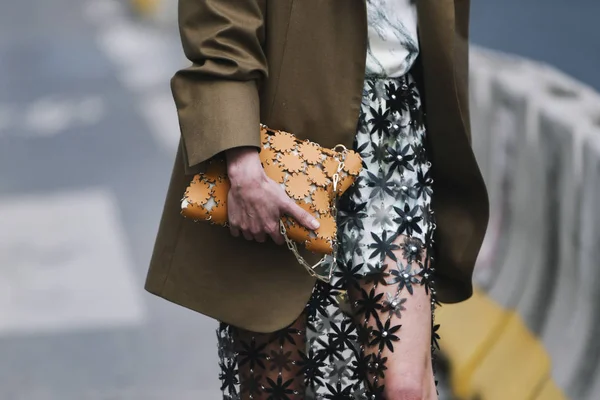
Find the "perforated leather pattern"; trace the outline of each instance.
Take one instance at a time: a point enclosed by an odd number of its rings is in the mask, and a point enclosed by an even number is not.
[[[337,231],[336,222],[332,212],[335,200],[354,183],[362,167],[362,161],[359,155],[351,150],[338,151],[324,148],[313,142],[300,140],[290,133],[271,129],[263,125],[261,129],[261,144],[260,159],[266,174],[285,189],[287,194],[312,215],[319,220],[321,227],[315,231],[309,230],[297,223],[293,218],[286,216],[282,217],[289,238],[316,253],[331,254]],[[194,176],[182,199],[182,215],[195,221],[207,221],[219,225],[227,225],[227,194],[230,187],[227,176],[225,162],[221,156],[208,161],[207,171]],[[338,182],[334,193],[334,177],[337,173]]]

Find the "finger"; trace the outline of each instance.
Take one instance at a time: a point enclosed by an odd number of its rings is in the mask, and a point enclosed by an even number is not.
[[[273,239],[272,240],[278,245],[282,245],[286,243],[285,242],[284,237],[280,234],[282,233],[275,233],[269,236]]]
[[[248,231],[244,230],[242,233],[245,239],[249,241],[250,241],[254,240],[254,236]]]
[[[320,225],[317,219],[314,218],[310,213],[303,209],[291,200],[288,206],[287,213],[291,215],[296,221],[305,227],[309,229],[314,230],[318,229]]]
[[[238,228],[231,226],[230,227],[230,232],[234,237],[238,237],[240,236],[240,232]]]
[[[257,233],[253,234],[255,240],[260,243],[264,243],[266,240],[266,234],[261,232],[262,233]]]
[[[249,228],[248,230],[254,240],[261,243],[265,241],[266,240],[266,236],[260,219],[256,218],[251,218],[249,222]]]
[[[285,242],[284,238],[279,229],[279,228],[278,224],[275,228],[275,226],[268,230],[269,235],[275,243],[279,245],[283,245]]]

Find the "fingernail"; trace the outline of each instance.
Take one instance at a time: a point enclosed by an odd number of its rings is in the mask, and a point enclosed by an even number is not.
[[[312,229],[318,229],[320,225],[318,221],[315,219],[313,219],[310,224]]]

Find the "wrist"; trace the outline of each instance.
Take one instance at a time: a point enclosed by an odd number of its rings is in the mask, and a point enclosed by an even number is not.
[[[230,181],[239,181],[251,179],[253,176],[262,175],[264,174],[259,155],[258,149],[254,147],[238,147],[227,150],[225,155],[227,162],[227,171]]]

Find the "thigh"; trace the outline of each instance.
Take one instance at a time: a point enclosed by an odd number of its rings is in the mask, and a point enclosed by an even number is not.
[[[389,393],[409,389],[422,391],[423,398],[430,399],[436,398],[431,356],[432,342],[432,300],[428,279],[423,279],[423,275],[428,269],[421,260],[426,258],[425,249],[420,256],[420,260],[408,259],[402,250],[402,242],[406,239],[401,236],[396,241],[398,250],[394,251],[396,261],[386,256],[380,273],[367,276],[349,291],[355,314],[356,322],[361,332],[360,339],[366,378],[372,392],[392,398]]]

